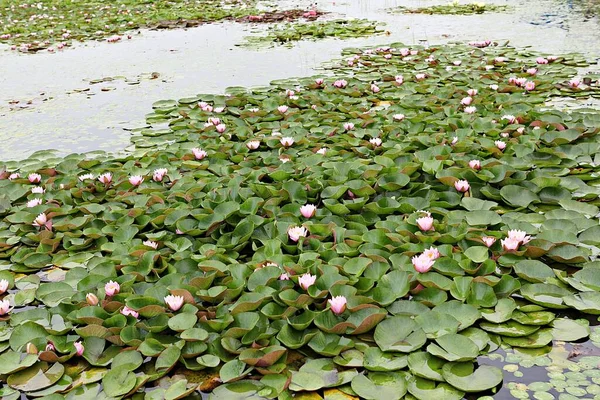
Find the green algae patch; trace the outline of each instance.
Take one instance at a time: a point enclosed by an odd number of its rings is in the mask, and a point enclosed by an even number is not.
[[[265,35],[259,36],[251,36],[247,37],[244,46],[279,44],[285,44],[307,39],[312,40],[316,40],[326,38],[338,38],[342,39],[362,37],[385,33],[381,27],[382,23],[371,21],[364,19],[355,19],[353,20],[335,20],[312,22],[298,22],[281,24],[269,27]]]
[[[468,15],[498,12],[503,12],[509,10],[509,7],[504,5],[488,4],[481,2],[475,2],[468,4],[461,4],[457,1],[442,5],[435,5],[427,7],[412,8],[404,7],[397,7],[389,10],[390,13],[426,14],[435,15]]]

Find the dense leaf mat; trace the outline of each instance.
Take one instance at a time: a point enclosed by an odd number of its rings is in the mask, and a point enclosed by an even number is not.
[[[126,155],[74,154],[62,158],[45,151],[0,168],[0,290],[7,290],[0,304],[0,396],[15,400],[22,394],[50,399],[143,397],[176,399],[198,390],[211,391],[210,399],[272,398],[291,399],[296,392],[313,392],[304,398],[427,399],[461,399],[466,392],[492,392],[503,380],[502,370],[474,360],[501,347],[550,349],[554,340],[577,341],[590,335],[589,321],[567,318],[565,310],[600,315],[600,264],[595,261],[600,243],[598,169],[600,115],[597,110],[581,109],[567,113],[543,106],[548,97],[598,97],[596,77],[574,78],[585,60],[575,55],[547,57],[485,42],[407,50],[400,44],[368,50],[347,49],[344,60],[330,64],[331,76],[277,81],[262,89],[228,88],[228,95],[209,95],[157,102],[147,121],[169,128],[145,129],[132,137],[132,152]]]
[[[120,35],[132,30],[142,28],[192,26],[207,22],[239,18],[257,14],[254,0],[161,0],[155,1],[121,0],[116,2],[99,0],[66,1],[62,0],[40,0],[32,3],[14,0],[0,0],[0,43],[13,45],[23,51],[36,51],[48,48],[55,49],[70,45],[73,40],[97,40],[109,38],[109,42],[120,40]]]

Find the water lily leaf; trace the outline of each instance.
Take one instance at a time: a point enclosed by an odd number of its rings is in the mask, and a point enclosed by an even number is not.
[[[480,328],[486,331],[490,332],[504,336],[511,337],[524,337],[534,333],[541,328],[538,326],[523,325],[515,321],[509,321],[500,324],[496,324],[488,322],[483,322],[480,324]]]
[[[442,372],[444,378],[449,384],[458,389],[467,393],[480,392],[494,387],[501,383],[503,378],[502,371],[496,367],[485,365],[481,365],[476,369],[474,369],[474,364],[470,362],[461,362],[457,363],[448,363],[443,367]]]
[[[460,323],[458,327],[458,331],[465,329],[474,324],[481,316],[481,314],[479,310],[473,306],[468,304],[464,304],[457,301],[452,300],[434,307],[433,311],[450,315]]]
[[[399,400],[406,394],[407,390],[406,380],[403,374],[395,372],[371,372],[367,375],[359,374],[354,377],[351,384],[352,390],[362,398],[370,400],[381,400],[385,399],[392,400],[394,399]]]
[[[31,366],[37,361],[37,356],[33,354],[24,354],[10,350],[0,355],[0,374],[4,375],[8,375]]]
[[[425,333],[429,339],[435,339],[450,333],[457,333],[460,322],[450,314],[443,312],[431,311],[417,316],[414,321],[416,322]]]
[[[515,185],[507,185],[500,190],[500,194],[505,201],[510,204],[514,206],[521,207],[525,207],[529,206],[532,202],[539,201],[539,197],[535,193],[528,189]]]
[[[425,333],[418,323],[411,318],[406,316],[395,316],[384,320],[377,325],[374,335],[374,340],[382,351],[395,351],[409,353],[421,347],[425,344],[427,337]]]
[[[418,377],[411,376],[408,380],[408,392],[413,395],[417,399],[421,400],[434,399],[432,398],[443,400],[459,400],[463,398],[464,392],[460,391],[445,383],[436,384],[436,382]]]
[[[581,293],[575,294],[562,298],[565,304],[578,310],[589,314],[593,314],[597,315],[600,314],[600,293],[596,292],[583,292]]]
[[[517,263],[514,268],[517,275],[522,278],[530,282],[535,283],[540,283],[545,282],[549,278],[554,278],[554,273],[550,267],[543,263],[539,261],[535,260],[522,260]]]
[[[102,384],[104,392],[109,396],[114,397],[119,397],[131,391],[136,386],[136,377],[134,373],[124,368],[119,368],[115,369],[112,369],[106,373],[102,379]]]
[[[484,246],[474,246],[469,248],[463,253],[470,259],[470,260],[476,263],[481,263],[488,259],[488,248]]]
[[[253,366],[249,366],[245,363],[241,361],[236,359],[226,363],[221,367],[219,375],[221,380],[225,383],[241,379],[251,372],[253,370]]]
[[[249,365],[259,367],[265,367],[273,365],[278,360],[286,354],[287,349],[281,346],[270,346],[260,349],[247,349],[243,351],[239,354],[239,359]]]
[[[181,350],[175,345],[171,345],[161,352],[157,358],[155,363],[155,367],[158,372],[165,371],[171,369],[175,364],[178,360],[181,354]]]
[[[569,307],[564,304],[563,298],[571,295],[571,292],[558,286],[547,284],[528,284],[523,286],[520,291],[521,295],[531,302],[550,308],[563,309]]]
[[[570,341],[575,341],[589,336],[590,332],[589,321],[582,319],[572,320],[564,318],[557,318],[552,323],[552,335],[555,340]]]
[[[402,369],[408,365],[407,356],[403,355],[397,356],[393,354],[382,352],[378,347],[369,347],[364,353],[364,360],[361,366],[370,371],[394,371]]]
[[[451,361],[465,361],[476,358],[479,353],[479,349],[468,337],[458,334],[449,334],[436,338],[436,344],[432,343],[427,347],[427,351],[432,355]]]
[[[444,382],[444,379],[441,374],[441,370],[443,366],[447,361],[441,358],[436,357],[428,352],[421,351],[409,354],[408,361],[409,370],[416,376],[440,382]]]
[[[540,329],[532,334],[524,337],[502,337],[503,342],[515,347],[530,348],[540,348],[545,346],[552,342],[553,338],[552,334],[551,329]]]
[[[63,376],[65,369],[63,365],[59,363],[55,363],[51,366],[44,362],[39,362],[28,368],[12,374],[8,377],[7,382],[11,388],[27,392],[37,391],[48,387],[56,383]]]

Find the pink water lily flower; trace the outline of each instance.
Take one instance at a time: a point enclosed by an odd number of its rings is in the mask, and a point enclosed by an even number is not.
[[[50,342],[46,345],[45,350],[46,351],[55,351],[55,345],[54,347],[53,343]]]
[[[105,292],[106,296],[111,297],[116,294],[120,293],[120,285],[112,280],[105,284]]]
[[[168,170],[165,168],[158,168],[160,169],[156,169],[153,174],[153,180],[157,182],[161,182],[166,174],[168,173]]]
[[[307,289],[314,284],[316,280],[316,275],[311,275],[310,273],[306,273],[302,275],[301,275],[298,280],[299,285],[305,290],[309,290]]]
[[[432,246],[428,249],[424,250],[424,251],[421,256],[424,257],[428,258],[432,260],[435,260],[440,257],[440,253],[438,249]]]
[[[41,182],[41,175],[36,173],[32,173],[28,175],[28,179],[30,183],[37,183]]]
[[[520,242],[514,239],[508,238],[506,239],[501,239],[501,243],[504,250],[507,251],[514,251],[518,249]]]
[[[18,173],[11,173],[8,178],[10,180],[14,180],[20,178],[20,174]]]
[[[454,136],[451,142],[452,147],[453,146],[458,143],[458,137],[456,136]]]
[[[462,61],[458,60],[456,60],[451,63],[455,66],[460,66],[462,63]]]
[[[497,84],[492,84],[488,87],[492,90],[497,91],[499,87]]]
[[[208,124],[216,126],[220,124],[221,124],[221,119],[217,117],[211,117],[207,119]]]
[[[38,186],[31,188],[31,193],[34,194],[41,194],[45,193],[45,189],[42,187]]]
[[[546,58],[542,57],[538,57],[536,60],[537,64],[548,64],[549,61]]]
[[[252,140],[246,143],[246,147],[250,150],[254,150],[258,149],[260,145],[260,141],[258,140]]]
[[[534,81],[527,81],[525,84],[525,90],[530,91],[534,90],[536,86]]]
[[[4,294],[7,291],[9,284],[8,280],[4,279],[0,280],[0,294]]]
[[[151,248],[156,249],[158,248],[158,243],[154,241],[150,240],[148,240],[143,242],[143,245]]]
[[[518,86],[524,86],[527,81],[527,78],[517,78],[514,83]]]
[[[578,88],[580,84],[580,80],[576,78],[574,78],[569,81],[569,86],[572,88]]]
[[[225,132],[226,128],[226,125],[222,123],[217,125],[216,124],[216,128],[217,132],[221,133]]]
[[[10,304],[8,300],[6,299],[0,301],[0,316],[8,314],[10,310]]]
[[[315,78],[315,83],[320,86],[323,85],[324,81],[324,79],[322,78],[317,78],[316,80]]]
[[[216,107],[215,109],[214,107],[214,112],[217,113],[222,113],[225,109],[225,107]]]
[[[165,304],[173,311],[177,311],[183,306],[184,302],[184,297],[182,296],[169,295],[164,298]]]
[[[143,176],[139,175],[136,175],[129,177],[129,183],[134,186],[139,186],[144,180]]]
[[[522,244],[526,244],[527,243],[531,240],[531,236],[527,236],[527,232],[520,230],[509,230],[507,233],[508,238],[521,242]]]
[[[132,316],[136,318],[137,318],[139,317],[139,313],[136,311],[126,306],[120,311],[122,315],[128,316]]]
[[[469,161],[469,167],[476,170],[480,170],[481,168],[481,164],[479,160],[473,160]]]
[[[337,315],[338,315],[342,314],[345,310],[346,308],[347,300],[345,296],[335,296],[331,298],[333,299],[328,299],[328,302],[330,306],[333,313]]]
[[[467,106],[471,104],[473,99],[469,96],[465,97],[466,98],[461,99],[461,104],[465,106]]]
[[[405,115],[403,114],[394,114],[393,117],[394,120],[397,121],[402,121],[405,117]]]
[[[517,119],[514,115],[510,115],[506,114],[508,115],[503,115],[501,119],[503,120],[507,120],[510,124],[513,124],[517,122]]]
[[[506,148],[506,143],[502,141],[498,140],[497,140],[494,142],[497,148],[502,151],[503,150]]]
[[[294,139],[291,137],[283,137],[280,139],[280,143],[285,147],[289,147],[293,145],[294,143]]]
[[[478,92],[478,90],[476,89],[468,89],[467,91],[468,95],[472,97],[476,95]]]
[[[311,204],[307,204],[300,207],[300,211],[302,215],[306,218],[310,218],[313,217],[316,213],[317,208],[315,205]]]
[[[426,217],[417,218],[416,221],[417,224],[420,229],[421,230],[425,232],[428,231],[433,231],[434,229],[433,225],[434,219],[430,216],[424,216]]]
[[[383,141],[379,138],[373,138],[368,141],[375,147],[377,147],[381,146],[382,142]]]
[[[34,198],[36,199],[29,200],[26,205],[27,205],[28,208],[31,208],[42,204],[43,200],[39,198]]]
[[[83,344],[80,342],[76,342],[75,341],[74,346],[76,350],[76,353],[78,356],[82,356],[84,352],[85,349]]]
[[[415,75],[416,80],[421,81],[419,80],[423,80],[428,76],[424,73],[419,73]]]
[[[283,273],[279,276],[279,280],[290,280],[290,278],[288,274],[287,273]]]
[[[353,130],[355,126],[353,123],[349,122],[343,124],[344,129],[347,131]]]
[[[110,171],[99,176],[98,179],[100,182],[106,185],[111,183],[112,181],[112,173],[111,175]]]
[[[477,108],[474,106],[469,106],[464,108],[464,112],[468,114],[472,114],[476,112]]]
[[[95,306],[99,303],[99,299],[98,298],[95,294],[91,293],[88,293],[86,296],[86,302],[91,306]]]
[[[380,89],[377,85],[373,84],[371,86],[371,91],[375,93],[377,93],[381,90]]]
[[[347,85],[347,81],[342,79],[341,80],[337,80],[333,83],[333,87],[334,86],[338,88],[345,88]]]
[[[39,228],[44,227],[48,230],[52,230],[52,220],[47,218],[47,215],[44,213],[40,213],[34,220],[32,224],[34,226]]]
[[[401,55],[404,56],[408,56],[410,54],[410,50],[407,48],[401,48],[400,51]]]
[[[503,132],[499,135],[504,138],[508,138],[510,136],[509,132]]]
[[[196,160],[200,160],[204,159],[207,155],[207,152],[199,148],[194,148],[193,147],[192,152]]]
[[[482,237],[482,239],[483,243],[488,247],[490,247],[495,243],[497,239],[493,237],[489,237],[486,236]]]
[[[286,113],[288,110],[288,106],[284,105],[282,105],[277,108],[277,110],[281,113]]]
[[[467,180],[459,180],[454,183],[454,185],[455,189],[460,192],[467,192],[470,188],[470,186]]]
[[[402,75],[397,75],[399,76],[395,76],[395,81],[398,85],[402,85],[404,81],[404,79]]]
[[[325,155],[327,151],[327,148],[322,148],[318,150],[317,149],[316,153],[321,155]]]
[[[538,71],[537,68],[530,68],[525,71],[528,73],[528,74],[533,76],[537,74]]]
[[[422,255],[416,256],[414,256],[411,260],[414,267],[417,272],[421,273],[425,273],[429,271],[432,267],[434,264],[434,260],[421,254]]]
[[[305,237],[308,235],[308,231],[305,227],[301,226],[292,226],[288,229],[288,233],[287,231],[289,237],[292,241],[297,242],[301,237]]]

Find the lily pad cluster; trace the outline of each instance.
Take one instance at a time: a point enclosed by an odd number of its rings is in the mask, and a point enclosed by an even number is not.
[[[184,26],[226,19],[234,19],[258,14],[253,0],[204,0],[200,2],[188,0],[179,0],[142,2],[134,0],[125,0],[117,2],[109,2],[98,0],[88,0],[84,2],[67,2],[59,0],[45,0],[30,2],[9,0],[0,2],[0,43],[8,44],[22,51],[37,51],[48,48],[52,50],[60,49],[71,44],[73,40],[100,40],[119,41],[127,32],[141,28],[166,27],[173,22],[185,22]]]
[[[466,4],[462,4],[457,0],[455,1],[440,5],[434,5],[426,7],[411,8],[402,6],[394,8],[389,11],[392,13],[427,14],[434,15],[432,14],[441,15],[464,15],[481,14],[489,12],[502,12],[508,10],[509,7],[505,5],[489,4],[482,2],[475,2]]]
[[[597,110],[559,111],[543,106],[551,96],[600,96],[597,80],[578,77],[576,67],[588,64],[578,55],[545,56],[487,42],[411,49],[399,43],[372,49],[346,49],[344,59],[330,64],[331,75],[274,81],[267,88],[228,88],[226,95],[204,95],[156,102],[147,122],[166,127],[140,130],[132,138],[132,150],[125,155],[79,154],[60,157],[42,151],[21,162],[8,162],[0,170],[0,377],[2,398],[35,397],[142,397],[181,398],[197,390],[212,391],[210,399],[269,398],[461,399],[466,393],[493,393],[503,381],[503,370],[479,358],[500,348],[551,348],[554,340],[577,341],[590,335],[588,321],[569,319],[564,310],[600,315],[600,286],[597,155],[600,114]]]
[[[352,38],[369,36],[384,33],[380,23],[363,19],[355,19],[351,20],[333,20],[314,22],[309,23],[303,22],[297,22],[274,25],[269,27],[266,34],[261,36],[247,36],[245,45],[265,44],[269,45],[274,44],[283,44],[306,39],[316,39],[333,37],[342,38]]]

